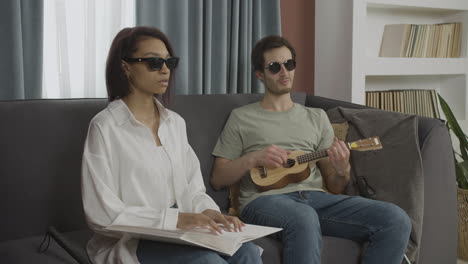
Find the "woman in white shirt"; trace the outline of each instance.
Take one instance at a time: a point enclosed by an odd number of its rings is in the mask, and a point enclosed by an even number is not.
[[[221,256],[213,251],[195,247],[151,241],[134,239],[122,234],[106,231],[104,228],[110,225],[127,225],[151,227],[162,229],[181,229],[204,228],[215,234],[222,231],[218,224],[222,224],[234,232],[240,230],[244,224],[236,217],[221,214],[217,205],[206,193],[197,157],[188,143],[184,120],[177,114],[165,108],[159,100],[166,104],[170,94],[170,87],[178,60],[167,37],[158,29],[146,27],[136,27],[122,29],[114,39],[108,55],[106,70],[106,83],[110,102],[107,108],[96,115],[90,124],[83,154],[82,177],[82,196],[87,222],[95,234],[88,244],[87,249],[89,255],[95,264],[104,263],[261,263],[259,250],[253,243],[246,243],[231,257]]]

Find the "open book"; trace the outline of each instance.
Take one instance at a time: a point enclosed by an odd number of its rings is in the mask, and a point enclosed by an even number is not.
[[[126,233],[136,238],[172,243],[191,245],[208,248],[223,254],[231,256],[241,247],[243,243],[280,231],[282,228],[277,228],[247,224],[242,228],[242,232],[232,232],[224,231],[223,234],[217,235],[210,234],[208,230],[199,228],[187,231],[185,230],[164,230],[145,227],[114,225],[108,226],[105,230],[116,231]]]

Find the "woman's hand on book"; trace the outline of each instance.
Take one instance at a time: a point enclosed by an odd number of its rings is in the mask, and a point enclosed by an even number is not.
[[[213,234],[218,235],[216,234],[221,234],[223,232],[221,227],[211,218],[201,213],[185,213],[179,212],[178,220],[177,224],[177,228],[188,230],[196,228],[203,228],[208,230]]]
[[[224,215],[219,212],[215,210],[209,209],[206,210],[201,213],[209,217],[217,223],[224,225],[225,228],[230,232],[234,231],[238,232],[242,231],[242,227],[246,225],[237,217],[233,216]]]

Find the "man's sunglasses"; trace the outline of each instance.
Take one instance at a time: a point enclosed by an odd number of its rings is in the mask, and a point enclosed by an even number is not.
[[[158,71],[162,68],[164,63],[165,63],[168,69],[171,70],[175,69],[178,65],[179,59],[178,57],[172,57],[165,59],[158,57],[149,57],[145,58],[124,58],[123,60],[127,62],[147,62],[149,66],[152,70]]]
[[[271,73],[276,74],[281,71],[281,64],[283,64],[285,66],[286,70],[290,71],[294,70],[296,66],[296,62],[295,59],[290,59],[283,62],[284,63],[274,62],[268,64],[268,66],[263,69],[268,69]]]

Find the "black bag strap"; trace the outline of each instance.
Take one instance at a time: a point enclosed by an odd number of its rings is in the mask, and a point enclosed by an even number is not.
[[[366,178],[362,176],[356,176],[356,181],[358,190],[360,194],[360,196],[371,199],[375,199],[375,191],[367,182]]]
[[[351,169],[352,167],[354,177],[356,182],[356,186],[358,190],[359,195],[363,197],[371,199],[375,199],[376,195],[375,189],[369,185],[365,177],[357,174],[355,164],[352,164]],[[366,136],[358,128],[355,124],[348,120],[347,121],[349,126],[348,131],[348,136],[349,134],[349,130],[351,127],[356,131],[360,138],[366,138]],[[354,163],[351,155],[351,159],[350,162]]]

